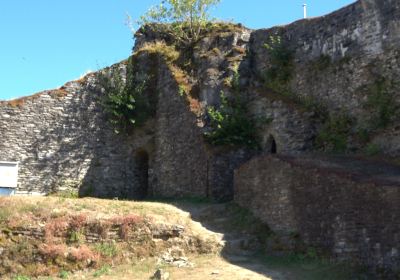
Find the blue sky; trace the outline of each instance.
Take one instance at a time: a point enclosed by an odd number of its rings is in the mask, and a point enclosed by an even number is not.
[[[66,82],[80,77],[83,73],[110,65],[126,58],[130,55],[133,42],[129,28],[125,24],[127,12],[134,18],[138,18],[142,14],[152,5],[159,3],[159,0],[29,0],[0,0],[0,99],[9,99],[32,94],[39,91],[58,87]],[[263,0],[222,0],[221,4],[212,12],[215,17],[240,22],[251,28],[265,28],[294,21],[303,17],[302,6],[303,2],[307,2],[309,16],[320,16],[356,1],[353,0],[281,0],[277,1]]]

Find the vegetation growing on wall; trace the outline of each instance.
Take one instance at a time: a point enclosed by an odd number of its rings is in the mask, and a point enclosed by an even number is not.
[[[328,108],[322,103],[311,96],[301,96],[293,93],[290,88],[290,82],[293,76],[294,66],[293,60],[294,58],[293,53],[284,43],[279,35],[274,35],[269,37],[268,42],[263,45],[266,48],[270,64],[264,75],[264,86],[288,98],[294,103],[304,110],[315,113],[315,119],[321,124],[315,142],[317,148],[326,152],[342,153],[348,151],[348,142],[352,136],[352,132],[353,120],[344,112],[338,115],[329,114]],[[323,71],[332,66],[331,56],[326,55],[322,55],[310,64],[309,70],[313,73]],[[376,100],[382,96],[371,96],[369,100],[379,104],[378,115],[378,119],[385,120],[387,116],[380,111],[387,111],[388,100],[382,99]]]
[[[311,68],[313,71],[314,72],[318,72],[326,70],[328,67],[332,65],[332,60],[330,56],[322,54],[320,57],[311,63]]]
[[[252,148],[257,148],[258,144],[256,140],[256,122],[248,116],[247,108],[243,96],[241,96],[239,88],[239,75],[236,71],[232,77],[231,86],[232,84],[233,95],[229,98],[221,91],[221,104],[219,108],[211,107],[208,110],[208,114],[210,121],[211,131],[205,133],[205,137],[211,144],[216,145],[246,146]]]
[[[353,121],[345,114],[330,115],[323,124],[317,136],[316,141],[317,146],[324,151],[331,152],[341,153],[347,151],[347,145]]]
[[[210,20],[209,10],[220,2],[220,0],[163,0],[159,5],[151,8],[146,14],[141,17],[140,24],[143,25],[150,23],[159,23],[166,24],[166,30],[177,42],[185,44],[193,44],[199,39],[201,34],[206,27]]]
[[[179,58],[180,56],[180,52],[178,52],[174,46],[168,45],[163,42],[157,41],[158,42],[144,44],[144,46],[139,49],[134,55],[137,56],[145,52],[149,54],[154,54],[159,55],[169,64],[175,63]]]
[[[293,71],[293,55],[292,51],[287,48],[282,39],[279,35],[274,35],[269,37],[268,41],[264,45],[268,55],[270,62],[270,67],[266,70],[264,78],[265,86],[281,94],[290,95],[289,83],[292,77]]]
[[[271,89],[277,93],[289,98],[293,102],[307,111],[315,112],[323,122],[327,117],[327,110],[326,106],[311,96],[301,96],[293,93],[290,88],[290,82],[293,76],[294,68],[294,61],[293,63],[294,56],[293,52],[288,48],[279,35],[272,35],[264,45],[269,58],[269,68],[265,71],[264,80],[264,87]],[[312,66],[313,69],[320,70],[327,68],[331,63],[330,57],[322,55]]]
[[[208,113],[210,120],[211,131],[204,134],[206,138],[211,144],[219,145],[246,146],[252,148],[257,148],[257,142],[255,138],[255,127],[254,123],[247,115],[246,107],[241,98],[236,93],[232,98],[228,99],[222,91],[221,93],[221,105],[217,108],[211,107],[208,109]]]
[[[399,107],[396,103],[394,97],[393,88],[395,87],[395,83],[386,79],[383,77],[378,77],[374,83],[367,87],[367,101],[365,107],[370,111],[371,115],[369,123],[372,130],[378,129],[385,128],[392,123],[392,121],[396,119],[396,114],[398,111]]]
[[[125,79],[120,71],[121,70],[112,70],[107,73],[101,73],[99,76],[100,83],[105,93],[102,103],[104,110],[108,113],[109,121],[117,134],[122,133],[127,133],[134,127],[141,126],[151,117],[155,114],[155,107],[154,100],[148,90],[150,81],[152,77],[146,73],[139,76],[135,67],[135,57],[133,56],[128,60]]]

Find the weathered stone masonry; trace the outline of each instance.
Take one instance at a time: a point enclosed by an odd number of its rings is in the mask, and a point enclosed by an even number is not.
[[[326,250],[341,259],[355,259],[370,266],[377,266],[394,270],[399,268],[399,215],[400,195],[397,169],[384,169],[394,178],[382,180],[370,175],[354,178],[370,170],[368,165],[355,160],[353,164],[362,171],[343,171],[344,162],[336,163],[334,159],[306,157],[305,153],[313,150],[319,123],[315,119],[315,114],[262,86],[262,78],[271,63],[264,45],[272,35],[278,34],[294,53],[294,67],[289,87],[293,94],[311,99],[325,106],[331,114],[347,114],[356,120],[358,126],[370,123],[372,115],[366,105],[369,93],[365,90],[379,79],[396,82],[400,75],[400,2],[395,0],[362,0],[324,17],[298,21],[289,25],[254,31],[241,27],[211,35],[201,40],[193,55],[194,68],[191,77],[196,94],[192,96],[197,109],[180,93],[179,85],[169,66],[159,56],[157,63],[157,105],[155,117],[128,136],[115,134],[108,122],[100,101],[104,93],[94,73],[81,80],[71,82],[60,88],[17,100],[0,102],[0,160],[20,162],[19,191],[44,193],[68,185],[81,185],[81,194],[103,197],[142,198],[147,195],[164,196],[197,196],[228,200],[233,198],[242,205],[249,208],[279,234],[285,235],[296,230],[306,243]],[[282,155],[257,157],[245,164],[255,153],[245,149],[212,147],[204,141],[203,134],[207,129],[206,107],[219,105],[221,89],[229,96],[231,90],[225,83],[233,77],[235,68],[239,68],[241,89],[248,99],[248,106],[251,116],[270,120],[258,126],[258,134],[262,150],[256,153],[298,154],[296,158]],[[371,143],[378,145],[383,153],[392,156],[400,156],[399,112],[392,115],[392,124],[372,134]],[[138,34],[135,52],[146,44],[164,39],[160,34],[146,33]],[[393,83],[393,87],[387,91],[394,96],[393,103],[400,104],[400,84]],[[111,71],[125,72],[126,61],[112,66]],[[139,67],[146,67],[146,52]]]
[[[262,29],[252,32],[249,45],[249,63],[252,69],[251,76],[256,90],[249,91],[251,94],[260,88],[259,80],[263,77],[270,64],[267,50],[264,46],[271,36],[279,35],[285,43],[287,48],[294,52],[294,66],[290,89],[293,94],[314,101],[324,106],[333,114],[348,115],[356,120],[358,127],[367,126],[375,120],[376,116],[371,114],[371,108],[366,108],[369,92],[364,89],[381,80],[395,83],[388,91],[392,94],[394,102],[400,103],[400,86],[398,82],[400,73],[400,2],[395,0],[360,0],[331,14],[321,17],[301,20],[288,25],[266,29]],[[392,127],[373,136],[372,142],[380,147],[382,151],[392,156],[400,155],[399,145],[400,141],[398,128]],[[394,123],[399,122],[399,111],[397,115],[392,117]],[[276,134],[281,133],[274,130],[274,121],[271,125],[272,132]]]
[[[124,139],[115,136],[112,130],[107,124],[97,100],[97,93],[90,83],[71,82],[60,90],[48,91],[13,102],[2,104],[0,123],[2,140],[0,144],[0,157],[7,160],[20,162],[19,191],[46,193],[58,185],[78,183],[91,174],[94,166],[103,166],[102,172],[95,175],[96,181],[108,186],[104,190],[94,193],[95,195],[118,194],[125,191],[123,174],[129,170],[126,156],[129,152]]]
[[[308,245],[323,249],[339,259],[346,260],[357,260],[371,267],[378,266],[385,269],[400,267],[400,168],[388,165],[349,159],[315,156],[300,157],[286,156],[265,156],[253,159],[235,171],[235,201],[241,205],[248,208],[270,226],[272,230],[283,236],[293,236],[298,234]]]

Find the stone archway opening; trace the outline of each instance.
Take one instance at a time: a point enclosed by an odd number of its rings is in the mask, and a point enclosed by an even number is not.
[[[277,149],[277,145],[275,139],[272,135],[269,135],[269,136],[266,143],[266,151],[272,154],[276,154],[278,150]]]
[[[138,190],[137,191],[138,197],[139,199],[143,199],[147,197],[148,196],[149,184],[149,155],[147,151],[143,149],[141,149],[136,152],[135,157],[136,168],[137,180],[137,186]]]

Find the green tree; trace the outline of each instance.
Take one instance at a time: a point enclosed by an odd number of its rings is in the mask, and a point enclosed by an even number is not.
[[[150,8],[146,14],[142,16],[139,22],[141,25],[155,23],[167,24],[167,31],[172,35],[180,42],[186,44],[191,44],[195,42],[199,39],[202,32],[205,28],[208,22],[210,22],[210,16],[209,12],[212,7],[217,5],[221,0],[164,0],[157,6]]]

